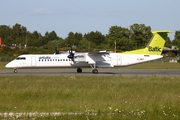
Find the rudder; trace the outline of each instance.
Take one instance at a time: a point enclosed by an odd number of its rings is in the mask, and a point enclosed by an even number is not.
[[[152,54],[161,55],[163,49],[165,44],[165,42],[167,38],[168,33],[170,33],[170,31],[168,30],[157,30],[159,31],[155,31],[151,32],[153,33],[153,36],[149,43],[147,45],[143,52],[145,54]]]

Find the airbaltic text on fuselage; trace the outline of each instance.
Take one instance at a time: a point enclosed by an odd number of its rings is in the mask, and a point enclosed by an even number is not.
[[[42,60],[45,59],[58,59],[60,57],[54,57],[46,56],[42,56],[38,58]]]
[[[51,59],[51,57],[47,56],[43,56],[39,57],[39,59]]]
[[[148,51],[153,52],[161,52],[161,48],[159,47],[153,47],[149,46],[148,49]]]

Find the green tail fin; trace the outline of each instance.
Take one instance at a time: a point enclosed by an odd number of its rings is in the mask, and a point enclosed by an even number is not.
[[[163,49],[165,44],[165,42],[167,38],[167,34],[171,32],[168,30],[158,30],[160,31],[155,31],[151,32],[153,33],[153,36],[151,40],[146,47],[143,52],[145,54],[154,54],[161,55]]]
[[[153,36],[147,45],[146,48],[142,49],[135,50],[126,52],[123,53],[127,54],[152,54],[161,55],[162,51],[164,47],[165,42],[167,38],[167,34],[171,32],[168,30],[157,30],[159,31],[155,31],[151,32],[153,33]]]

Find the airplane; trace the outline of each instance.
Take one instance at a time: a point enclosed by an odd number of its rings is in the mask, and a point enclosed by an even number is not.
[[[8,63],[5,67],[8,68],[13,68],[14,73],[17,73],[19,68],[63,68],[70,67],[77,68],[77,73],[81,73],[82,72],[82,68],[87,67],[91,67],[92,69],[92,73],[97,74],[98,72],[97,68],[105,67],[109,68],[110,67],[127,66],[159,59],[163,57],[161,54],[168,34],[171,31],[167,30],[155,30],[157,31],[152,31],[153,36],[147,45],[144,49],[140,49],[129,51],[128,51],[121,53],[113,53],[105,51],[91,52],[83,52],[85,53],[80,52],[76,52],[72,50],[72,49],[66,52],[50,54],[26,54],[18,56],[17,58]]]

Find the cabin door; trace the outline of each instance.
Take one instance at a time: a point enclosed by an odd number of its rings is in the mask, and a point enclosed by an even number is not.
[[[121,60],[122,62],[121,58],[122,57],[118,55],[117,58],[117,65],[121,65]]]
[[[32,56],[31,59],[31,64],[32,68],[34,66],[36,66],[36,57]]]

